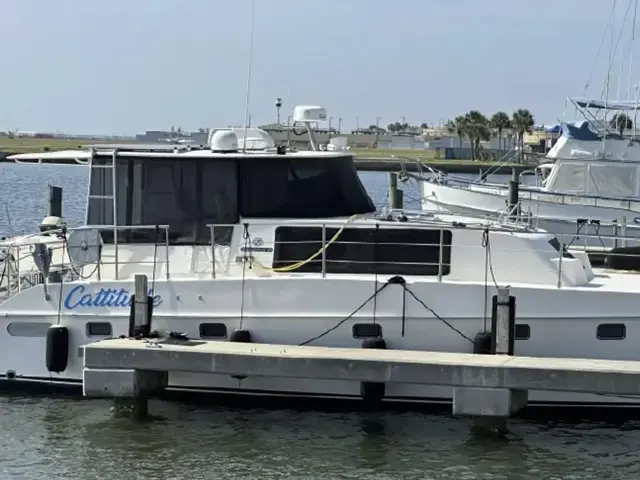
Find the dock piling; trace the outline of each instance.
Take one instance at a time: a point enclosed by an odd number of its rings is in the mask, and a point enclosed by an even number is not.
[[[62,187],[51,185],[49,185],[49,209],[48,216],[58,217],[62,218]]]
[[[403,209],[403,191],[400,189],[398,189],[398,173],[389,173],[388,205],[389,209]]]
[[[113,399],[111,411],[117,415],[129,415],[136,419],[145,419],[148,414],[148,400],[150,392],[166,387],[168,380],[168,372],[156,371],[147,371],[131,369],[108,369],[97,371],[85,368],[83,372],[83,388],[85,396],[100,396],[101,392],[110,391]],[[147,275],[137,274],[134,278],[134,294],[131,299],[129,329],[129,337],[139,339],[149,337],[150,333],[152,310],[152,300],[149,295]]]
[[[472,416],[475,428],[501,433],[506,431],[508,418],[527,405],[528,391],[524,390],[504,388],[460,387],[454,387],[454,394],[453,413],[463,416]],[[511,296],[509,287],[499,288],[497,294],[493,297],[491,331],[491,354],[513,356],[515,343],[515,297]]]
[[[148,283],[147,276],[143,274],[137,274],[134,278],[134,295],[131,301],[131,307],[132,311],[130,319],[130,328],[129,337],[137,336],[148,337],[150,333],[152,302],[149,297]]]

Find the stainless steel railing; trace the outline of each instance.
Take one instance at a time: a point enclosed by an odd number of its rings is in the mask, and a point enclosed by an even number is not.
[[[87,230],[110,231],[114,233],[114,242],[105,245],[113,247],[113,260],[102,252],[95,271],[98,280],[102,280],[102,267],[106,265],[114,265],[114,279],[118,280],[120,276],[120,269],[123,265],[132,264],[158,264],[165,265],[166,280],[170,280],[170,254],[169,225],[117,226],[94,226],[90,225],[68,229],[69,234],[74,231]],[[67,237],[58,238],[64,233],[60,230],[51,230],[46,233],[50,236],[45,243],[41,241],[40,233],[22,238],[11,244],[11,238],[4,246],[0,246],[0,250],[4,250],[5,258],[0,263],[0,298],[6,299],[23,290],[25,284],[31,286],[43,283],[42,274],[37,270],[33,261],[27,263],[27,259],[33,258],[33,254],[36,244],[44,243],[51,251],[52,267],[51,273],[58,272],[76,277],[80,275],[73,267],[68,250]],[[164,260],[156,258],[149,260],[124,261],[120,259],[119,251],[123,244],[116,241],[118,232],[127,230],[156,230],[163,231]],[[105,247],[104,242],[97,245],[85,245],[85,247]],[[29,267],[24,267],[26,262]]]
[[[239,235],[246,228],[250,231],[257,228],[262,232],[273,228],[272,232],[279,226],[304,227],[316,227],[320,229],[320,241],[296,242],[279,242],[264,243],[264,247],[271,246],[275,252],[277,244],[298,243],[312,243],[319,246],[320,253],[312,261],[320,264],[319,270],[312,270],[323,277],[332,272],[328,265],[346,265],[371,264],[370,260],[344,259],[330,258],[326,251],[331,247],[330,243],[335,246],[358,245],[364,248],[374,245],[382,246],[385,242],[364,242],[344,241],[339,238],[332,241],[329,236],[345,225],[345,221],[334,221],[321,224],[302,220],[298,221],[287,220],[287,224],[265,221],[249,222],[245,225],[229,224],[208,225],[211,231],[211,253],[212,257],[211,278],[217,278],[217,257],[215,237],[216,228],[236,228],[235,234]],[[450,269],[452,265],[463,266],[454,261],[457,249],[479,248],[478,255],[486,255],[479,250],[485,250],[488,246],[482,246],[479,241],[477,246],[449,244],[445,241],[445,231],[449,230],[454,232],[458,229],[484,231],[488,228],[482,224],[461,226],[423,223],[413,223],[405,227],[402,223],[369,222],[356,222],[351,225],[347,223],[346,228],[358,228],[372,229],[376,224],[399,228],[424,229],[438,232],[439,241],[432,243],[402,243],[407,247],[438,248],[437,262],[377,261],[382,264],[408,265],[437,266],[437,274],[428,276],[435,276],[440,283],[446,276],[445,267]],[[575,238],[576,234],[556,234],[560,249],[557,253],[557,287],[561,289],[565,265],[563,253]],[[626,237],[618,234],[614,235],[579,233],[577,237],[602,241],[613,240],[616,245],[626,245],[630,243],[640,246],[640,237]],[[254,261],[267,264],[262,266],[276,273],[296,273],[296,268],[288,269],[287,267],[273,268],[273,253],[256,254]],[[540,231],[528,230],[521,225],[513,228],[506,226],[501,232],[516,232],[520,235],[540,235]],[[494,257],[502,252],[517,258],[518,249],[501,248],[499,244],[492,249]],[[227,274],[235,246],[242,246],[237,237],[229,246],[230,250],[227,259]],[[254,256],[252,252],[246,251],[241,254],[243,263]],[[293,265],[305,262],[306,258],[297,258],[284,262]],[[451,248],[451,260],[446,261],[444,253],[445,248]],[[581,245],[572,249],[590,251],[589,246]],[[632,257],[637,255],[620,253],[620,257]],[[495,232],[497,227],[489,228],[490,233]],[[514,259],[514,268],[518,268]],[[544,252],[550,253],[547,247]]]

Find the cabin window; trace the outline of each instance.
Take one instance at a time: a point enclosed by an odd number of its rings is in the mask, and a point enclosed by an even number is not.
[[[225,323],[201,323],[199,326],[199,335],[201,339],[216,338],[227,338],[227,329]]]
[[[637,181],[637,167],[634,165],[627,165],[606,163],[588,165],[588,173],[587,192],[594,195],[615,196],[635,196]]]
[[[30,337],[45,337],[48,329],[51,325],[50,323],[40,322],[25,322],[20,321],[16,322],[12,322],[7,325],[7,331],[11,336]]]
[[[237,165],[234,159],[209,158],[143,157],[126,156],[117,159],[117,194],[118,200],[117,225],[170,225],[169,240],[170,244],[209,244],[211,240],[208,224],[234,224],[238,222],[237,193]],[[96,225],[113,225],[112,200],[90,199],[88,223]],[[91,191],[93,195],[109,195],[111,191],[103,177],[111,177],[111,169],[92,168]],[[155,230],[133,230],[119,232],[119,241],[125,243],[156,242]],[[218,227],[216,231],[216,243],[229,243],[231,228]],[[113,242],[113,232],[107,229],[102,232],[105,243]],[[157,241],[165,243],[164,233],[161,229]]]
[[[249,157],[230,155],[226,157],[188,157],[175,155],[139,156],[126,154],[116,158],[117,180],[117,225],[137,226],[170,225],[169,244],[210,244],[210,231],[206,224],[237,224],[240,216],[247,218],[316,218],[348,216],[375,211],[375,207],[366,192],[354,168],[351,156],[312,158],[289,155],[256,155]],[[91,169],[90,195],[110,196],[113,192],[111,168],[95,168],[99,165],[111,165],[112,155],[96,154]],[[114,224],[113,199],[89,198],[87,224],[110,226]],[[118,241],[122,243],[143,243],[164,242],[164,230],[159,231],[159,239],[153,229],[141,230],[118,231]],[[232,228],[216,227],[216,244],[230,243]],[[113,243],[113,231],[105,227],[102,232],[105,243]]]
[[[111,323],[107,322],[88,322],[86,325],[86,335],[89,337],[111,337],[113,333],[112,327]]]
[[[585,189],[585,185],[586,165],[582,163],[574,163],[562,162],[559,166],[552,185],[550,189],[557,192],[578,193],[584,193]]]
[[[597,330],[596,335],[599,340],[621,340],[626,338],[626,324],[617,324],[613,323],[611,324],[601,324],[597,326]]]
[[[526,340],[530,339],[531,334],[531,330],[529,325],[527,324],[516,324],[515,327],[515,340]]]
[[[368,338],[382,338],[382,325],[375,323],[360,323],[352,325],[352,334],[355,339]]]
[[[254,218],[316,218],[350,216],[355,214],[374,212],[375,208],[358,177],[350,157],[318,158],[304,158],[283,155],[273,158],[242,158],[240,170],[241,196],[241,213],[243,217]]]
[[[386,228],[345,228],[336,241],[326,249],[326,273],[339,273],[395,275],[438,275],[440,267],[443,275],[448,275],[450,271],[452,233],[448,230],[442,230],[442,258],[440,258],[440,246],[441,230]],[[278,227],[275,232],[275,244],[273,267],[280,268],[294,264],[307,259],[315,254],[322,246],[322,227]],[[297,268],[294,272],[322,272],[322,262],[320,254],[313,260]],[[338,228],[326,228],[326,240],[331,239],[337,232]]]

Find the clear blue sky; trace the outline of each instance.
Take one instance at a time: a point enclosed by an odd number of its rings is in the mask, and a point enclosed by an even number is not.
[[[530,108],[538,123],[552,123],[563,116],[565,96],[582,95],[609,18],[613,0],[298,0],[256,0],[253,76],[250,108],[254,125],[275,121],[274,99],[281,95],[285,120],[294,104],[318,104],[326,107],[333,118],[343,117],[343,127],[367,126],[380,116],[384,125],[404,116],[409,123],[435,123],[476,108],[488,114],[500,109]],[[12,129],[82,133],[133,133],[151,129],[166,129],[175,124],[191,130],[201,126],[220,126],[243,123],[250,25],[250,0],[1,0],[0,5],[0,130]],[[609,40],[591,79],[590,92],[598,99],[606,77]],[[621,43],[629,57],[630,26]],[[628,0],[618,0],[620,21]],[[640,65],[640,53],[633,63]]]

